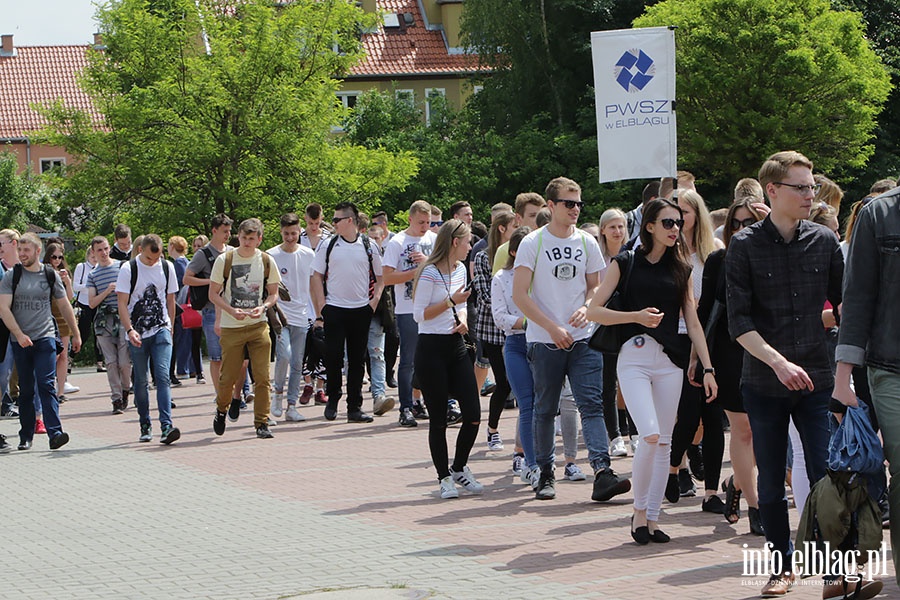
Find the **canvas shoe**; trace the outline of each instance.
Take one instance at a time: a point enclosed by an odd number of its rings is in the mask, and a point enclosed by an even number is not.
[[[513,457],[512,462],[512,471],[514,475],[520,475],[524,472],[525,461],[524,454],[520,453],[516,453]]]
[[[489,451],[500,451],[504,449],[504,446],[501,438],[499,432],[487,432],[487,443]]]
[[[270,411],[273,417],[280,418],[284,414],[283,407],[283,393],[277,393],[272,397]]]
[[[306,419],[297,409],[295,405],[289,405],[286,414],[286,420],[293,422],[302,422],[306,420]]]
[[[468,466],[464,466],[461,472],[455,472],[451,467],[450,471],[453,481],[463,486],[468,491],[473,494],[481,494],[485,487],[475,478]]]
[[[226,413],[217,410],[215,414],[213,426],[214,431],[217,436],[220,436],[224,434],[226,426]]]
[[[299,404],[305,405],[309,403],[314,393],[314,390],[312,386],[308,384],[304,386],[304,389],[299,399]]]
[[[564,475],[567,480],[574,481],[582,481],[586,480],[586,476],[582,470],[574,463],[567,463],[565,467]]]
[[[234,398],[232,400],[227,413],[229,421],[233,422],[237,422],[239,418],[242,407],[242,402],[240,398]]]

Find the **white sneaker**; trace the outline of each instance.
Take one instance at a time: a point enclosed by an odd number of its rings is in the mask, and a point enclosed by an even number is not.
[[[485,487],[475,478],[468,466],[465,466],[461,472],[456,472],[450,469],[451,475],[454,481],[464,487],[468,491],[473,494],[481,494]]]
[[[283,414],[283,394],[277,393],[272,397],[270,411],[273,417],[280,418]]]
[[[610,446],[609,453],[610,457],[623,457],[627,456],[627,452],[626,447],[624,441],[621,437],[616,437]]]
[[[519,454],[515,454],[512,461],[512,471],[514,475],[521,475],[525,471],[524,464],[525,460],[523,455]]]
[[[255,393],[251,391],[245,396],[245,402],[249,404],[249,403],[253,403],[255,399]]]
[[[395,404],[395,400],[392,398],[388,398],[383,395],[374,396],[373,403],[373,411],[376,416],[382,416],[393,408]]]
[[[487,432],[487,443],[489,451],[499,451],[505,449],[501,438],[498,432]]]
[[[573,463],[568,463],[565,467],[565,479],[572,481],[584,481],[586,478],[586,476],[579,466]]]
[[[286,414],[286,420],[294,422],[302,422],[307,419],[298,411],[294,405],[289,405]]]
[[[632,451],[633,455],[635,453],[638,447],[639,443],[639,439],[638,437],[634,437],[630,439],[630,444]]]
[[[72,394],[76,393],[80,391],[80,387],[73,385],[66,381],[64,385],[64,389],[63,394]]]
[[[459,497],[458,491],[451,476],[448,476],[440,480],[440,495],[442,499],[450,499]]]
[[[521,480],[523,483],[527,483],[531,485],[532,489],[536,489],[540,474],[540,470],[537,466],[529,468],[527,467],[523,469],[521,476]]]

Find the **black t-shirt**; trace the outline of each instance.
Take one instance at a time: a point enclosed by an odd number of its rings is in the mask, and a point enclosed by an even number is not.
[[[638,311],[652,306],[665,314],[657,328],[647,328],[636,323],[626,324],[626,329],[628,338],[638,335],[647,335],[657,341],[674,364],[684,369],[688,366],[690,346],[686,336],[678,334],[679,319],[683,298],[677,289],[669,263],[669,259],[665,257],[654,265],[647,261],[645,253],[639,248],[635,253],[634,264],[623,300],[627,311]],[[623,274],[627,268],[627,255],[623,253],[614,258]]]

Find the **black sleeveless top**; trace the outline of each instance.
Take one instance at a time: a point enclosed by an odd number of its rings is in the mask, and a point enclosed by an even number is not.
[[[644,251],[640,247],[635,252],[633,267],[624,298],[624,306],[626,311],[638,311],[652,306],[665,314],[657,328],[648,328],[636,323],[625,324],[627,339],[640,334],[651,337],[661,345],[665,353],[676,366],[686,370],[689,362],[690,348],[689,337],[678,334],[679,319],[683,298],[677,289],[669,264],[670,258],[665,257],[656,264],[648,262]],[[620,271],[624,274],[627,264],[627,256],[623,253],[612,259],[619,263]]]

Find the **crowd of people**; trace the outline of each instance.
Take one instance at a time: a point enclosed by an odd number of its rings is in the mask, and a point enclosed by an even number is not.
[[[587,479],[577,461],[579,420],[596,503],[633,491],[632,539],[639,545],[671,541],[660,525],[661,504],[696,494],[695,479],[705,488],[701,509],[736,524],[746,500],[749,527],[788,566],[792,549],[786,481],[800,511],[812,486],[825,476],[832,415],[865,400],[893,471],[900,461],[899,321],[890,307],[900,290],[900,190],[893,179],[880,181],[852,208],[842,242],[838,227],[841,190],[798,152],[778,152],[767,159],[756,177],[738,181],[731,206],[710,213],[689,172],[649,183],[636,209],[607,209],[596,224],[578,222],[586,202],[576,181],[560,176],[549,182],[543,195],[528,191],[492,207],[489,227],[479,224],[468,202],[454,203],[445,222],[443,210],[420,200],[409,206],[407,228],[391,233],[387,213],[362,214],[352,202],[338,203],[328,227],[322,206],[310,203],[302,216],[287,212],[280,219],[281,243],[263,252],[263,223],[252,217],[236,226],[224,213],[211,218],[209,236],[195,236],[189,261],[187,239],[148,233],[133,240],[129,226],[117,225],[113,238],[96,236],[70,276],[61,240],[0,230],[0,313],[10,340],[0,339],[1,417],[19,417],[19,450],[30,450],[35,434],[46,433],[54,451],[70,441],[59,419],[59,404],[65,401],[69,356],[90,339],[108,381],[112,413],[125,412],[131,399],[139,415],[141,443],[154,439],[149,393],[155,390],[160,443],[170,445],[182,436],[173,423],[171,388],[186,378],[205,384],[201,347],[205,340],[209,376],[215,387],[214,433],[220,437],[252,402],[256,437],[269,440],[276,419],[302,422],[301,406],[321,405],[326,421],[336,420],[344,397],[347,422],[373,423],[363,404],[366,373],[375,416],[389,413],[398,403],[397,426],[410,429],[428,420],[428,445],[443,499],[485,491],[468,464],[482,422],[479,395],[490,396],[485,442],[488,452],[504,451],[499,419],[504,409],[517,408],[511,468],[541,501],[556,498],[556,435],[563,434],[564,478]],[[881,591],[882,582],[835,575],[824,582],[823,597],[871,598]],[[773,572],[761,595],[780,598],[794,586],[794,572]],[[886,516],[900,510],[900,487],[891,483],[892,493],[878,498]],[[634,454],[631,479],[614,472],[611,459]],[[726,428],[733,475],[721,480]],[[452,460],[448,448],[448,427],[459,423]]]

